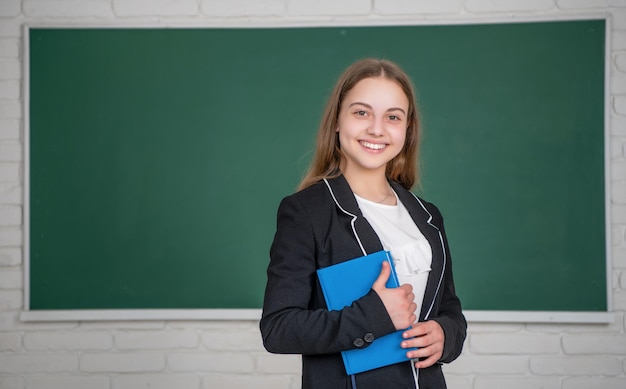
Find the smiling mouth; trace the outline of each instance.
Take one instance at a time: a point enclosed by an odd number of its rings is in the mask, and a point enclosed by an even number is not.
[[[368,149],[375,150],[381,150],[383,149],[388,145],[386,144],[372,143],[364,141],[360,141],[360,144],[364,147]]]

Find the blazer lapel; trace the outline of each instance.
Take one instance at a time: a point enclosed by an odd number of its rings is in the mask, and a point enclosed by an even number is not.
[[[431,269],[428,278],[419,320],[427,320],[434,305],[437,292],[440,287],[447,260],[443,244],[443,240],[438,227],[431,223],[433,217],[427,210],[420,199],[397,183],[392,181],[390,183],[417,226],[430,244],[432,252],[432,260]],[[348,216],[354,218],[354,227],[363,247],[368,254],[383,250],[382,243],[369,223],[363,216],[351,189],[344,177],[340,176],[326,180],[340,210]]]
[[[420,320],[427,320],[433,307],[437,292],[440,287],[441,281],[446,264],[446,256],[442,238],[438,227],[432,224],[432,216],[426,209],[420,199],[397,183],[391,182],[392,186],[400,199],[408,211],[414,222],[430,244],[432,253],[432,259],[431,270],[428,277],[424,298],[421,309]]]
[[[342,174],[341,176],[327,180],[332,190],[332,194],[342,212],[357,218],[354,221],[354,227],[363,247],[368,254],[383,250],[382,243],[368,221],[366,220],[358,206],[356,199],[348,183]]]

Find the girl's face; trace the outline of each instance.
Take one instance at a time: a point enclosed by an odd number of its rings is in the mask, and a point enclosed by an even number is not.
[[[346,94],[341,104],[338,122],[339,143],[344,156],[342,163],[342,170],[345,175],[368,173],[385,173],[386,164],[400,153],[404,145],[406,136],[408,107],[408,98],[396,82],[380,77],[362,79]]]

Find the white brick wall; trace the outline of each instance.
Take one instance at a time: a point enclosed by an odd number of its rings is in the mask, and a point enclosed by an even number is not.
[[[19,313],[23,305],[23,160],[22,27],[24,23],[79,25],[138,25],[213,26],[326,24],[399,22],[430,23],[493,21],[515,21],[523,18],[559,19],[582,16],[609,15],[611,28],[610,78],[609,155],[610,160],[611,274],[616,322],[609,324],[503,324],[471,323],[465,349],[458,361],[444,367],[451,389],[534,389],[543,388],[576,389],[599,388],[613,389],[626,388],[626,0],[448,0],[428,1],[396,0],[0,0],[0,389],[117,389],[224,388],[299,389],[300,357],[268,355],[262,348],[257,322],[164,321],[98,322],[19,322]]]

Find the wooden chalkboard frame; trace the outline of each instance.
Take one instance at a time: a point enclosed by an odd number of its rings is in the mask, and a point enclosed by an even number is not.
[[[30,188],[29,165],[30,156],[29,119],[29,43],[28,37],[31,28],[46,28],[50,26],[25,26],[24,43],[25,68],[24,77],[25,114],[24,159],[25,168],[24,193],[24,217],[25,299],[25,309],[20,318],[25,321],[90,320],[201,320],[211,319],[218,320],[257,320],[260,316],[260,310],[254,309],[119,309],[91,310],[87,309],[73,310],[30,310],[30,224]],[[603,323],[613,321],[611,294],[610,234],[606,232],[606,282],[607,308],[606,312],[573,311],[569,312],[535,311],[465,311],[469,321],[504,322],[570,322]],[[567,19],[567,21],[580,20],[605,20],[605,84],[604,115],[605,123],[604,138],[605,150],[608,150],[608,103],[610,64],[609,20],[605,17],[587,17],[577,19]],[[605,152],[605,217],[606,231],[609,231],[610,224],[609,199],[609,159]],[[134,28],[131,26],[108,26],[104,28]],[[546,20],[528,20],[528,22],[538,22]],[[515,23],[524,22],[516,19]],[[83,28],[95,28],[91,26]]]

